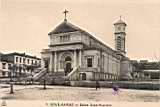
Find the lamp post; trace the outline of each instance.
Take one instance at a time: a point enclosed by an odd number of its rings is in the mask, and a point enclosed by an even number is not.
[[[43,88],[45,91],[46,87],[46,81],[45,76],[43,82],[44,82],[44,86]]]
[[[43,88],[45,91],[46,87],[46,75],[48,71],[48,68],[46,68],[46,70],[43,80],[44,85],[43,83],[44,86]]]
[[[43,80],[43,84],[44,86],[43,88],[45,91],[46,87],[46,75],[48,72],[48,61],[45,60],[45,70],[46,70]]]
[[[10,83],[10,94],[11,94],[15,93],[13,91],[13,80],[11,80]]]

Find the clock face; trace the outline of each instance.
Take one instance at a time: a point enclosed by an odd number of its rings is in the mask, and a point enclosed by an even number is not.
[[[121,27],[118,27],[118,30],[121,30]]]

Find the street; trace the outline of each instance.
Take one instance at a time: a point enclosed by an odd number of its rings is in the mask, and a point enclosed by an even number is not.
[[[158,90],[154,91],[148,90],[138,90],[124,89],[120,89],[120,90],[117,95],[113,94],[113,90],[110,88],[102,88],[97,90],[94,88],[75,87],[56,86],[47,86],[47,89],[45,90],[43,89],[43,85],[25,85],[27,86],[21,85],[14,85],[14,94],[9,94],[10,90],[9,84],[0,84],[1,88],[0,89],[0,93],[1,99],[12,100],[51,100],[58,101],[56,100],[65,101],[106,101],[119,102],[123,101],[132,102],[160,102],[160,91]]]

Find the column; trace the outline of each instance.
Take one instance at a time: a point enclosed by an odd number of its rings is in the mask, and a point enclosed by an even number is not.
[[[49,71],[53,71],[52,67],[53,69],[53,52],[51,52],[50,58],[49,62],[50,60],[49,65]]]
[[[76,61],[77,57],[77,54],[75,49],[74,51],[74,68],[75,68],[77,64],[76,65],[77,59]]]
[[[57,52],[55,50],[54,55],[54,72],[57,72]]]
[[[110,71],[109,72],[110,68],[109,66],[110,66],[109,62],[110,63],[109,59],[110,61],[109,55],[108,53],[107,62],[107,70],[108,74]]]
[[[82,58],[82,52],[83,51],[79,50],[79,64],[80,68],[81,66],[82,60],[81,62]]]

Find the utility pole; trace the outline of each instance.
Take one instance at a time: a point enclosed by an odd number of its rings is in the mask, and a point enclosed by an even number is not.
[[[11,94],[15,93],[13,91],[13,81],[11,76],[10,85],[10,94]]]
[[[46,87],[46,80],[44,76],[44,86],[43,88],[45,91]]]
[[[46,75],[48,72],[48,68],[46,68],[46,70],[43,80],[43,84],[44,86],[43,88],[45,91],[46,87]]]

